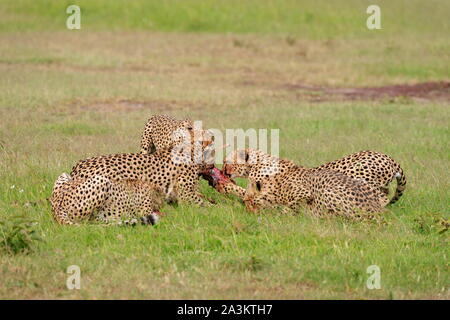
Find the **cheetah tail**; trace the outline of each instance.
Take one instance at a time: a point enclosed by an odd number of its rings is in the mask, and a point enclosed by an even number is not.
[[[404,174],[403,170],[400,167],[399,173],[398,171],[395,175],[397,182],[396,190],[394,195],[390,201],[389,204],[392,204],[399,200],[399,199],[402,195],[406,187],[406,177]]]

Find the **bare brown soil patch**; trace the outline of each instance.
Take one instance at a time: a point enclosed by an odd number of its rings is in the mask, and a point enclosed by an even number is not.
[[[333,88],[317,86],[299,85],[287,85],[282,88],[284,89],[296,91],[308,100],[316,102],[335,100],[372,100],[403,97],[420,100],[439,100],[450,101],[450,82],[443,82],[427,82],[410,85],[396,85],[376,87],[344,88]]]

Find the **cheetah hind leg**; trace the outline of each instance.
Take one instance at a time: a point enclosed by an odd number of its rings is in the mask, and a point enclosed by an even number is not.
[[[306,203],[306,212],[311,218],[316,219],[320,219],[325,217],[329,215],[326,214],[326,209],[320,203],[314,199],[309,199]]]
[[[291,215],[298,214],[300,211],[302,206],[301,203],[300,203],[296,201],[293,201],[283,206],[281,210],[282,214],[286,214]]]
[[[146,225],[154,225],[160,220],[159,216],[154,213],[150,213],[152,214],[145,215],[139,218],[139,219],[135,218],[127,219],[120,219],[112,221],[108,220],[107,225],[128,226],[134,227],[135,226],[139,224]]]
[[[295,213],[296,212],[295,209],[289,206],[283,206],[281,210],[281,213],[285,215],[291,215]]]
[[[110,225],[129,226],[135,226],[139,224],[146,225],[154,225],[158,223],[162,216],[166,215],[158,210],[154,210],[149,213],[133,215],[126,219],[121,218],[115,219],[111,219],[113,220],[103,218],[104,222],[106,219],[106,223]],[[102,217],[98,218],[102,219]]]
[[[139,220],[135,218],[126,219],[116,218],[109,218],[102,216],[96,216],[93,220],[103,226],[136,226],[139,222]]]
[[[96,211],[91,219],[99,223],[104,226],[136,226],[139,222],[139,216],[135,215],[124,215],[126,216],[115,215],[115,209],[111,207],[107,207]]]
[[[389,195],[389,188],[387,187],[380,187],[379,198],[380,201],[379,202],[382,207],[385,207],[390,201],[388,197]]]
[[[100,222],[104,223],[104,225],[113,226],[113,225],[120,226],[131,226],[133,227],[139,224],[146,225],[154,225],[158,223],[161,218],[164,214],[158,211],[154,211],[152,212],[144,215],[140,217],[131,217],[128,219],[109,219],[101,217],[97,217],[96,220]]]

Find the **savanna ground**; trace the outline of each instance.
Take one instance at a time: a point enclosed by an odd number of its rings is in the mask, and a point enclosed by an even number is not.
[[[450,13],[449,1],[372,1],[382,8],[382,30],[369,31],[365,26],[367,1],[132,1],[74,1],[82,8],[82,30],[65,30],[67,1],[6,1],[0,4],[0,253],[0,297],[16,299],[79,298],[97,299],[108,298],[188,299],[219,298],[300,299],[306,298],[369,299],[449,299],[448,228],[449,202],[449,77],[450,49],[448,17]],[[149,115],[158,113],[203,120],[204,128],[280,128],[280,154],[301,164],[315,166],[359,150],[370,149],[386,153],[401,163],[409,180],[405,194],[386,214],[387,225],[348,222],[337,219],[315,220],[302,214],[291,216],[272,211],[259,216],[247,213],[239,201],[221,195],[201,181],[201,192],[219,203],[210,209],[187,205],[165,206],[166,217],[157,227],[58,226],[52,219],[48,198],[57,175],[69,171],[77,161],[95,155],[138,151],[140,134]],[[81,266],[82,290],[66,289],[66,268],[71,265]],[[367,267],[375,264],[381,268],[381,290],[366,289]],[[397,91],[388,86],[410,84],[409,89]],[[384,86],[386,90],[358,89]],[[14,237],[14,226],[22,233]]]

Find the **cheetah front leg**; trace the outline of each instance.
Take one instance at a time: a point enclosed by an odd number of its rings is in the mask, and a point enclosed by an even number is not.
[[[284,214],[294,214],[299,212],[301,207],[297,201],[294,201],[282,206],[281,212]]]
[[[139,214],[140,222],[145,225],[155,225],[159,221],[161,217],[166,214],[160,212],[159,209],[163,204],[165,202],[161,199],[156,199],[150,194],[152,193],[147,193],[144,198],[140,203],[138,207],[138,212],[143,214]],[[173,185],[169,187],[173,190]],[[163,194],[160,196],[164,196]]]
[[[255,213],[259,213],[262,209],[265,209],[274,207],[274,197],[264,192],[262,192],[252,195],[251,193],[250,195],[246,194],[244,198],[244,203],[248,211]]]
[[[247,189],[246,189],[245,193],[245,197],[251,198],[255,196],[259,190],[258,189],[257,183],[255,180],[251,179],[250,179],[248,183]]]
[[[178,199],[184,202],[198,204],[196,205],[203,206],[210,206],[209,202],[205,201],[204,197],[198,192],[198,188],[197,184],[193,184],[189,185],[181,185],[180,188],[179,192]]]
[[[380,192],[377,193],[379,193],[380,205],[383,207],[385,207],[390,201],[388,197],[389,193],[389,188],[387,187],[380,187]]]
[[[221,193],[226,194],[231,194],[236,196],[242,199],[244,198],[246,193],[246,189],[239,186],[232,182],[229,182],[225,183],[218,183],[216,187],[216,190]]]
[[[198,204],[196,205],[207,207],[211,205],[211,203],[207,201],[205,201],[204,196],[197,192],[181,192],[179,198],[180,200],[184,202]]]
[[[281,210],[282,214],[288,215],[292,214],[296,212],[296,210],[288,206],[283,206]]]
[[[67,214],[63,214],[55,216],[54,216],[57,222],[62,225],[79,225],[79,224],[72,221]]]

